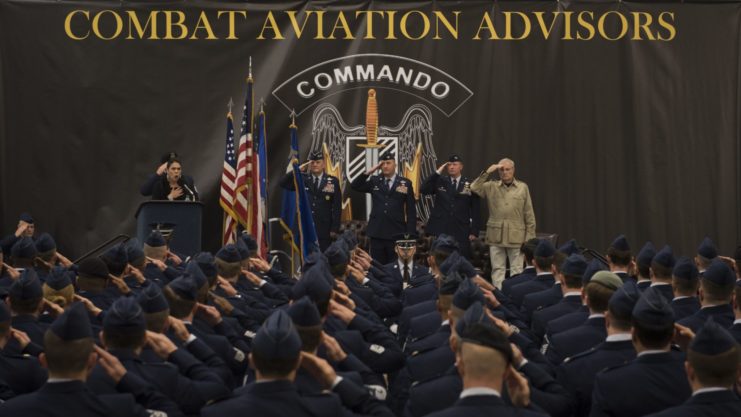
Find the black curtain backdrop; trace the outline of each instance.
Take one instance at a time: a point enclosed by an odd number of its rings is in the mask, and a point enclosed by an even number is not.
[[[205,206],[204,249],[217,250],[223,213],[217,202],[224,151],[226,103],[233,97],[236,126],[245,94],[248,59],[252,56],[256,101],[265,98],[270,168],[270,217],[279,215],[281,193],[277,186],[289,149],[289,110],[272,95],[274,89],[299,72],[327,60],[354,54],[383,53],[414,59],[448,73],[474,93],[450,118],[432,106],[433,145],[439,160],[457,152],[465,162],[464,171],[472,177],[504,156],[516,160],[516,175],[530,186],[539,232],[551,232],[603,251],[615,235],[625,232],[636,252],[646,239],[660,246],[669,242],[677,254],[692,255],[705,234],[714,239],[723,253],[730,253],[741,239],[739,115],[741,3],[735,2],[488,2],[389,2],[63,1],[0,1],[0,216],[3,234],[14,231],[19,213],[27,210],[35,216],[38,230],[53,233],[65,255],[76,256],[118,233],[134,234],[134,213],[143,200],[137,188],[157,166],[160,155],[174,149],[182,156],[185,173],[194,176]],[[473,40],[485,11],[491,12],[498,31],[506,24],[502,11],[588,12],[593,14],[647,12],[655,18],[663,11],[674,13],[675,37],[670,41],[603,40],[562,41],[563,21],[557,20],[548,41],[537,32],[520,41]],[[418,42],[402,38],[362,40],[365,23],[350,22],[357,39],[316,40],[316,23],[309,22],[298,40],[282,10],[326,10],[329,32],[339,9],[353,17],[356,10],[419,10],[426,14],[459,11],[460,39],[433,39],[432,33]],[[210,16],[219,40],[96,39],[74,40],[65,35],[64,20],[72,10],[89,10],[92,15],[106,9],[125,15],[126,11],[171,10],[184,11],[191,28],[202,10]],[[339,109],[349,125],[365,124],[366,88],[319,97]],[[404,92],[379,89],[380,125],[398,124],[405,110],[422,100]],[[216,10],[247,10],[247,19],[237,18],[236,40],[227,40],[224,21],[214,24]],[[302,159],[311,145],[313,105],[297,118]],[[256,39],[271,9],[286,40]],[[101,31],[112,34],[112,17],[100,18]],[[72,27],[79,34],[91,25],[76,17]],[[608,28],[619,33],[618,19],[609,19]],[[512,32],[520,34],[524,26],[516,19]]]

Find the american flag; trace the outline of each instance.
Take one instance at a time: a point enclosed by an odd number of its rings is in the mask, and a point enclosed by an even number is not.
[[[236,215],[233,210],[236,187],[236,176],[237,158],[234,141],[233,117],[231,111],[227,114],[226,145],[221,182],[220,199],[220,204],[224,211],[224,219],[222,239],[222,245],[235,242],[236,228],[238,220]]]
[[[240,136],[238,148],[236,184],[236,189],[233,209],[237,219],[243,228],[251,234],[253,218],[250,214],[251,212],[251,207],[255,207],[253,187],[254,182],[254,174],[253,170],[254,164],[253,121],[253,82],[251,73],[247,80],[247,92],[243,109],[243,115],[240,130]]]

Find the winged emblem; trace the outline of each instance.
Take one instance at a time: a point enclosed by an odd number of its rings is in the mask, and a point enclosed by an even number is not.
[[[377,128],[377,143],[383,147],[383,151],[392,150],[396,155],[399,174],[409,178],[414,186],[418,217],[423,222],[427,222],[433,202],[431,196],[421,196],[419,192],[422,181],[434,172],[436,157],[432,142],[432,116],[429,108],[421,104],[415,104],[406,110],[399,123],[392,127],[379,124],[370,128]],[[363,125],[347,125],[337,108],[329,103],[321,103],[315,110],[312,117],[313,121],[311,152],[324,151],[328,174],[338,176],[343,196],[347,195],[348,184],[367,169],[369,149],[358,146],[367,141],[367,127]],[[351,203],[349,198],[344,197],[342,221],[351,220]],[[366,212],[370,211],[370,204],[366,202]]]

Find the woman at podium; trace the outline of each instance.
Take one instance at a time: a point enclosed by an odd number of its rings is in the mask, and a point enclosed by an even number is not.
[[[173,201],[175,200],[198,201],[198,193],[193,181],[192,177],[182,175],[182,166],[180,160],[176,158],[171,158],[167,163],[166,174],[161,177],[154,185],[152,195],[152,200],[168,200]]]

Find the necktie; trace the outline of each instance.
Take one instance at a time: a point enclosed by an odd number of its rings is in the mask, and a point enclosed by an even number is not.
[[[403,269],[403,282],[408,283],[410,278],[409,273],[409,265],[405,263]]]
[[[457,189],[457,185],[458,181],[457,179],[453,179],[453,187],[456,191]]]
[[[314,176],[313,179],[313,186],[316,191],[318,189],[319,181],[318,177]]]
[[[389,189],[390,191],[391,185],[391,180],[392,179],[388,178],[386,180],[386,185],[387,189]]]

